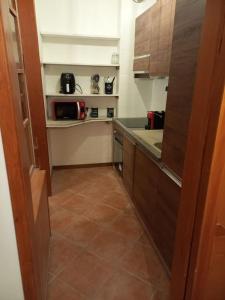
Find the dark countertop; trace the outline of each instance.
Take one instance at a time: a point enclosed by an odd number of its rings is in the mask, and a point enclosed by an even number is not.
[[[182,185],[180,177],[179,178],[165,166],[161,159],[161,149],[155,146],[155,144],[162,143],[163,135],[163,130],[145,130],[145,125],[147,125],[147,118],[113,118],[113,124],[128,135],[148,157],[156,163],[160,169],[170,177],[174,182],[180,186]]]

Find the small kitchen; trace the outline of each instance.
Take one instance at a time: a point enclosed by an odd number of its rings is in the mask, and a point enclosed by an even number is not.
[[[222,49],[222,34],[224,27],[222,12],[225,7],[219,0],[213,11],[209,0],[56,0],[12,0],[4,2],[0,0],[0,39],[3,32],[4,47],[0,47],[0,52],[5,52],[6,62],[0,60],[5,84],[12,88],[2,91],[0,85],[0,99],[13,99],[10,118],[3,130],[3,140],[8,138],[7,145],[13,145],[8,133],[15,132],[14,157],[8,156],[10,161],[7,166],[11,182],[18,181],[15,186],[11,183],[12,206],[18,249],[18,286],[23,285],[18,300],[30,299],[41,300],[75,299],[94,300],[200,300],[191,296],[192,289],[197,291],[194,281],[195,276],[199,276],[198,265],[204,269],[200,263],[202,258],[197,252],[205,239],[200,239],[206,211],[201,197],[205,196],[211,168],[214,155],[219,155],[221,151],[215,152],[213,146],[220,128],[219,117],[220,100],[219,89],[222,79],[219,61]],[[215,290],[211,288],[217,269],[212,267],[214,260],[208,269],[213,279],[208,285],[205,300],[223,300],[212,296]],[[213,218],[210,234],[220,237],[224,235],[222,221],[218,222],[217,232],[212,225],[217,217]],[[212,125],[209,113],[212,109],[216,118]],[[221,246],[211,242],[212,252]],[[207,51],[207,43],[212,40],[212,47]],[[12,103],[4,100],[5,107]],[[198,118],[200,108],[203,118]],[[10,168],[19,164],[20,168]],[[6,300],[15,300],[13,296]]]
[[[164,270],[159,277],[164,279],[164,284],[159,280],[161,286],[156,288],[155,297],[166,299],[174,254],[177,220],[182,184],[182,176],[192,99],[204,11],[203,1],[195,12],[195,18],[189,23],[185,20],[191,18],[193,6],[174,0],[118,1],[67,1],[54,6],[54,10],[49,14],[53,4],[51,0],[46,1],[36,0],[36,10],[39,39],[49,153],[53,184],[53,195],[50,206],[52,230],[57,232],[58,220],[54,200],[58,203],[61,194],[67,193],[66,199],[71,199],[70,191],[90,197],[98,203],[98,191],[110,196],[110,185],[113,192],[113,182],[101,179],[105,169],[106,174],[112,164],[116,176],[121,177],[126,191],[130,197],[132,206],[145,233],[151,242],[157,257]],[[109,184],[107,192],[95,182],[95,188],[89,176],[94,172],[102,184]],[[78,180],[77,184],[70,178],[74,178],[76,172],[82,175],[83,181]],[[66,207],[66,202],[63,195],[59,206]],[[117,200],[113,197],[109,206],[114,207],[113,201]],[[191,35],[185,34],[189,30],[193,30]],[[152,283],[154,288],[156,284],[153,279]],[[75,232],[72,237],[76,241]],[[181,18],[185,12],[185,19]],[[65,280],[62,274],[60,279]],[[164,276],[169,279],[167,283]]]

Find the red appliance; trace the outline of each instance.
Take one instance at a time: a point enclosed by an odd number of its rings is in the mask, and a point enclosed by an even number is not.
[[[85,102],[83,101],[53,101],[52,104],[53,119],[56,120],[84,120],[86,117],[86,109]]]

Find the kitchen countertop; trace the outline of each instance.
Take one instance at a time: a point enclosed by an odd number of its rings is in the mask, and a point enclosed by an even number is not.
[[[136,137],[137,136],[143,143],[145,143],[152,153],[154,155],[159,159],[161,158],[161,151],[163,136],[163,130],[148,130],[142,129],[144,130],[132,130],[132,131]]]
[[[168,169],[161,159],[161,149],[163,137],[163,130],[145,130],[145,125],[147,125],[147,118],[116,118],[118,119],[113,119],[113,123],[121,130],[125,132],[130,138],[134,140],[139,147],[143,150],[145,154],[155,162],[161,170],[175,182],[178,186],[182,187],[182,180],[175,175],[172,171]]]
[[[118,125],[132,137],[140,145],[152,155],[154,159],[158,160],[158,162],[161,158],[161,147],[163,136],[163,130],[145,130],[145,125],[147,125],[147,118],[117,118],[119,119],[114,119],[114,122]]]

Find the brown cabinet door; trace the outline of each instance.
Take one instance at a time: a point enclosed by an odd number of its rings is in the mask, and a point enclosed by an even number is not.
[[[136,149],[135,143],[125,136],[124,135],[123,142],[123,181],[126,188],[131,197],[133,193],[133,187],[134,169],[134,165],[135,147]]]
[[[135,49],[134,53],[135,57],[151,54],[150,53],[150,10],[149,8],[148,10],[138,17],[136,18],[135,33]]]
[[[151,37],[150,42],[150,66],[149,64],[150,69],[149,70],[151,75],[153,76],[158,75],[158,71],[159,57],[158,53],[159,45],[159,41],[160,21],[160,1],[156,2],[151,8],[151,26],[150,33]]]
[[[133,198],[135,206],[147,229],[153,237],[153,231],[155,219],[155,213],[157,198],[157,186],[159,178],[159,172],[160,170],[158,166],[143,153],[140,149],[136,148],[135,159],[134,183],[133,190]]]
[[[169,270],[171,270],[174,251],[176,230],[177,222],[177,218],[180,196],[180,188],[170,177],[160,170],[160,174],[157,189],[157,199],[155,211],[155,219],[153,231],[153,239],[163,258]]]
[[[136,18],[135,33],[135,42],[134,57],[135,55],[133,70],[135,71],[139,71],[148,72],[149,70],[149,63],[150,49],[150,45],[151,15],[151,11],[149,8],[148,10],[138,17]]]
[[[184,159],[185,155],[189,121],[191,112],[192,103],[198,55],[198,51],[200,46],[201,32],[205,8],[205,1],[200,0],[196,1],[190,1],[183,0],[177,1],[176,8],[176,13],[174,26],[173,43],[171,60],[169,86],[167,102],[162,155],[163,162],[174,172],[182,178]]]
[[[175,0],[160,0],[160,19],[159,36],[158,57],[158,67],[157,69],[158,75],[164,76],[168,76],[169,74],[170,62],[171,58],[172,40],[174,22],[175,8]]]
[[[169,177],[150,159],[140,150],[137,147],[135,155],[135,166],[133,192],[133,199],[135,206],[159,252],[169,270],[171,270],[174,248],[176,228],[177,217],[180,195],[180,187]]]

